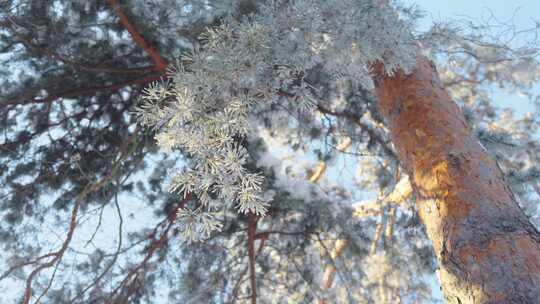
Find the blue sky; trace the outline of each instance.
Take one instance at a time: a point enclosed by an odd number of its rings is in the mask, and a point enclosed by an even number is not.
[[[425,30],[434,22],[462,19],[466,19],[474,21],[485,21],[494,16],[498,22],[510,23],[515,25],[517,30],[529,29],[535,26],[535,22],[540,22],[540,0],[430,0],[401,0],[406,4],[416,4],[418,7],[426,12],[426,16],[419,24],[421,30]],[[492,89],[495,103],[501,107],[509,107],[513,109],[518,116],[534,110],[533,104],[528,99],[519,96],[513,92],[506,92],[497,88]],[[540,95],[540,83],[533,88],[536,95]],[[525,41],[516,40],[516,44],[520,44]]]
[[[515,25],[519,28],[530,27],[534,25],[534,19],[540,22],[540,1],[536,0],[453,0],[404,0],[405,3],[415,3],[420,8],[424,10],[428,13],[428,18],[436,21],[440,20],[444,20],[448,18],[458,18],[466,16],[476,19],[480,19],[484,17],[488,17],[491,13],[500,20],[506,21],[513,19]]]

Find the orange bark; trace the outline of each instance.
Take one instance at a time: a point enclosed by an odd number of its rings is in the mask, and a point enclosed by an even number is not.
[[[434,65],[426,57],[419,56],[415,69],[408,75],[401,71],[392,76],[384,75],[379,67],[374,79],[381,112],[388,124],[399,159],[408,172],[417,195],[417,206],[428,235],[432,241],[440,268],[438,273],[446,301],[450,303],[540,303],[540,235],[522,211],[505,182],[501,170],[471,133],[460,110],[442,86]]]
[[[167,67],[167,63],[155,48],[154,48],[146,41],[126,15],[117,1],[118,0],[107,0],[108,5],[113,9],[116,15],[119,19],[121,23],[126,29],[132,37],[136,44],[146,51],[150,57],[151,57],[155,64],[154,69],[157,72],[164,72]]]
[[[256,270],[256,258],[257,254],[255,252],[255,247],[256,233],[258,221],[257,215],[253,213],[249,213],[248,218],[248,237],[247,241],[248,251],[249,265],[250,277],[251,297],[250,295],[251,300],[251,304],[257,304],[257,293]],[[261,245],[260,249],[262,249],[262,241]]]

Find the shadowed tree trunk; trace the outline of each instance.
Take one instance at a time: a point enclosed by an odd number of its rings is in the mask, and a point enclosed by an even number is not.
[[[399,159],[409,174],[417,196],[417,206],[428,235],[432,242],[440,267],[438,274],[447,303],[540,303],[540,235],[522,211],[505,182],[500,168],[472,134],[460,110],[442,86],[434,65],[426,57],[419,56],[414,71],[407,75],[401,71],[392,76],[386,76],[379,72],[374,77],[380,110],[388,124]]]

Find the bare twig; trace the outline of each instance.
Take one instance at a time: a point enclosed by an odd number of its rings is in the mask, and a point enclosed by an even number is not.
[[[115,205],[119,219],[118,234],[118,244],[116,250],[113,255],[112,259],[108,265],[97,278],[93,280],[93,282],[86,287],[77,294],[70,302],[75,302],[79,298],[91,288],[97,285],[110,270],[116,262],[117,259],[120,254],[121,250],[122,242],[122,233],[123,219],[120,207],[118,203],[117,194],[115,200]]]
[[[25,290],[23,300],[23,304],[29,304],[32,296],[32,283],[35,277],[43,270],[47,268],[51,267],[60,262],[65,252],[71,241],[76,227],[77,219],[78,212],[82,203],[88,194],[96,190],[99,184],[89,184],[78,197],[72,210],[71,218],[68,233],[60,249],[52,254],[52,258],[49,262],[42,264],[33,270],[27,278],[25,285]]]
[[[37,260],[43,259],[45,257],[53,257],[50,261],[42,264],[35,268],[26,279],[24,296],[22,304],[29,304],[32,297],[32,284],[36,276],[45,269],[55,266],[60,263],[73,237],[77,224],[78,213],[82,203],[90,193],[97,191],[110,182],[118,170],[122,161],[127,154],[128,150],[127,147],[133,142],[134,138],[132,137],[131,139],[127,140],[121,148],[122,153],[107,175],[103,177],[100,181],[93,183],[89,183],[77,197],[71,214],[70,223],[66,237],[60,249],[54,252],[50,253],[38,258]],[[44,296],[52,284],[52,277],[48,287],[43,292],[40,297]]]
[[[92,243],[100,228],[102,223],[103,213],[105,208],[105,204],[100,207],[100,212],[98,218],[98,223],[95,228],[94,231],[91,236],[88,240],[83,247],[85,247],[89,244]]]
[[[106,303],[117,303],[115,296],[123,287],[128,287],[138,279],[139,271],[144,269],[149,261],[157,251],[165,245],[169,239],[169,233],[174,224],[178,210],[185,207],[186,204],[192,199],[192,195],[188,194],[168,215],[167,217],[157,224],[147,239],[153,240],[150,245],[145,256],[142,261],[137,264],[134,268],[132,268],[120,283],[110,294]],[[158,232],[161,226],[167,224],[161,235],[157,239]],[[133,292],[129,291],[124,300],[127,301]]]
[[[35,303],[39,303],[41,299],[48,291],[51,287],[58,269],[60,263],[56,263],[55,268],[54,266],[53,275],[52,273],[50,280],[49,278],[49,282],[47,286],[42,292],[35,302]]]
[[[41,260],[54,255],[54,253],[50,253],[41,256],[35,259],[20,263],[11,267],[0,276],[0,281],[4,280],[6,278],[14,271],[19,268],[21,268],[29,265],[36,264]]]

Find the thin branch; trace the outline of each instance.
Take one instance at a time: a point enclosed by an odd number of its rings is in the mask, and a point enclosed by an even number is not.
[[[317,183],[322,176],[324,172],[325,172],[327,167],[326,162],[319,162],[319,164],[312,175],[310,176],[309,181],[315,183]]]
[[[13,266],[2,274],[0,277],[0,281],[4,280],[6,278],[14,271],[19,268],[24,267],[29,265],[38,263],[41,260],[54,255],[54,253],[49,253],[35,259],[21,263],[18,264]]]
[[[337,269],[333,263],[328,265],[325,269],[323,277],[323,288],[326,290],[331,288],[334,280],[334,275]],[[337,239],[335,242],[334,247],[330,253],[330,257],[332,261],[334,261],[339,257],[340,257],[344,250],[348,244],[348,239]]]
[[[374,255],[376,252],[378,247],[377,246],[381,237],[383,233],[383,228],[385,227],[386,221],[386,217],[385,213],[381,213],[380,216],[380,222],[377,224],[374,238],[372,241],[369,252],[369,255]]]
[[[385,239],[390,241],[393,230],[393,226],[395,221],[396,211],[396,205],[405,202],[412,194],[413,190],[409,180],[408,176],[403,176],[395,186],[392,192],[380,200],[369,203],[365,203],[355,207],[353,217],[360,218],[375,215],[381,215],[381,221],[377,226],[374,239],[370,247],[370,254],[374,254],[377,248],[377,245],[383,232],[383,228],[386,227],[385,234]],[[330,289],[334,280],[334,275],[337,270],[334,260],[339,257],[340,257],[348,243],[346,239],[337,239],[330,254],[332,264],[326,265],[323,277],[323,289],[326,290]],[[387,221],[384,206],[386,204],[395,204],[392,205],[388,216],[391,218]],[[328,303],[326,299],[321,298],[318,304],[324,304]],[[323,246],[325,245],[320,241]]]
[[[116,193],[115,198],[115,205],[119,219],[118,234],[118,242],[116,251],[113,255],[112,259],[108,265],[97,278],[93,280],[94,281],[82,290],[73,298],[69,301],[72,303],[74,302],[91,288],[97,285],[110,270],[115,263],[116,263],[117,259],[121,252],[122,242],[122,233],[123,219],[120,207],[118,201],[118,196]]]
[[[129,19],[116,0],[107,0],[107,2],[114,11],[120,22],[126,29],[130,34],[137,45],[138,45],[147,52],[154,62],[154,70],[158,72],[164,72],[167,67],[167,63],[159,53],[151,46],[146,41],[139,32],[133,24]]]
[[[255,239],[266,239],[271,234],[276,234],[290,236],[312,234],[316,235],[318,233],[311,231],[307,230],[299,231],[290,231],[270,230],[266,230],[255,234]]]
[[[392,242],[394,227],[396,221],[396,217],[397,207],[395,206],[390,206],[390,209],[387,216],[388,216],[386,224],[384,236],[383,243],[384,248],[388,248]]]
[[[84,88],[80,88],[58,92],[55,92],[46,97],[42,98],[34,96],[24,96],[8,100],[0,104],[0,106],[4,106],[22,104],[43,104],[51,102],[61,98],[71,98],[83,96],[93,96],[96,92],[112,91],[116,91],[130,85],[145,85],[158,80],[162,77],[158,75],[149,75],[144,77],[129,80],[110,85],[92,87]]]
[[[12,34],[19,39],[22,44],[28,49],[52,58],[63,63],[71,66],[76,69],[92,72],[103,72],[111,74],[141,74],[153,69],[153,66],[138,67],[130,68],[121,68],[102,66],[84,64],[76,61],[71,60],[53,50],[41,46],[37,46],[31,42],[31,38],[24,36],[17,31],[16,27],[22,27],[21,25],[16,23],[12,17],[9,17],[4,24],[4,26],[10,29]]]
[[[111,74],[132,75],[140,75],[149,72],[155,68],[152,66],[148,66],[128,68],[118,68],[103,66],[99,66],[89,65],[78,62],[68,59],[61,55],[46,49],[41,50],[46,54],[55,59],[61,62],[71,66],[76,69],[89,72],[99,72]]]
[[[238,296],[238,292],[241,285],[243,281],[243,278],[247,272],[249,268],[250,267],[245,267],[241,273],[240,274],[237,281],[234,286],[231,295],[231,300],[226,303],[232,304],[235,303]]]
[[[46,294],[50,289],[54,280],[56,274],[60,263],[56,263],[52,274],[48,284],[47,286],[42,292],[35,302],[35,303],[39,303],[42,297],[46,295]]]
[[[115,289],[110,293],[109,298],[106,303],[115,303],[117,302],[114,296],[123,288],[136,281],[140,270],[144,269],[149,261],[157,251],[157,250],[165,245],[169,239],[168,234],[173,226],[179,209],[184,208],[187,203],[192,199],[192,195],[188,194],[168,215],[167,217],[157,224],[148,238],[149,239],[153,240],[144,258],[138,265],[131,269],[125,277]],[[159,228],[168,222],[168,223],[158,239],[156,239]],[[127,302],[131,294],[131,293],[126,296],[125,301]]]
[[[70,223],[68,233],[60,249],[52,254],[53,258],[49,262],[45,263],[34,269],[26,279],[24,296],[23,299],[23,304],[29,304],[32,296],[32,283],[35,277],[43,270],[50,267],[54,266],[58,262],[60,262],[65,252],[71,241],[76,227],[77,219],[78,212],[82,202],[91,191],[95,189],[95,184],[89,184],[78,197],[75,203],[75,205],[72,211]]]
[[[318,183],[320,179],[326,171],[327,167],[327,166],[326,162],[319,162],[319,164],[313,173],[309,178],[309,181],[314,183]],[[347,153],[348,148],[352,145],[352,141],[350,137],[346,137],[335,149],[341,153]]]
[[[256,238],[256,234],[258,218],[256,214],[250,213],[248,216],[248,241],[247,239],[249,262],[250,277],[251,291],[251,304],[257,304],[257,295],[256,276],[256,272],[255,263],[256,255],[254,245]]]
[[[118,170],[122,161],[127,154],[127,146],[131,144],[134,138],[132,137],[123,144],[122,153],[109,172],[103,179],[95,183],[89,183],[78,196],[76,200],[71,214],[70,223],[67,235],[60,249],[54,252],[44,255],[52,258],[50,261],[42,264],[33,270],[27,278],[25,285],[25,290],[22,304],[29,304],[32,297],[32,284],[36,276],[45,269],[55,266],[60,263],[73,237],[77,224],[78,213],[82,203],[87,196],[92,193],[97,191],[110,182]],[[48,290],[47,288],[44,293],[39,297],[42,297]]]
[[[92,243],[99,230],[100,226],[101,228],[103,213],[104,213],[105,205],[103,205],[100,207],[100,211],[98,219],[98,223],[96,226],[94,231],[89,239],[85,244],[83,247],[85,247],[89,244]]]
[[[397,158],[395,152],[390,148],[388,143],[378,134],[370,127],[366,124],[362,122],[358,116],[353,113],[345,112],[336,112],[326,108],[321,105],[317,105],[317,108],[321,113],[337,117],[341,117],[346,119],[360,127],[364,131],[370,136],[370,138],[377,142],[381,147],[386,154],[394,158]]]
[[[353,217],[360,218],[377,215],[383,213],[385,204],[389,204],[398,205],[403,203],[409,199],[413,193],[413,189],[408,176],[403,176],[395,186],[392,192],[380,200],[377,200],[369,202],[365,202],[353,204],[354,211],[353,213]]]

